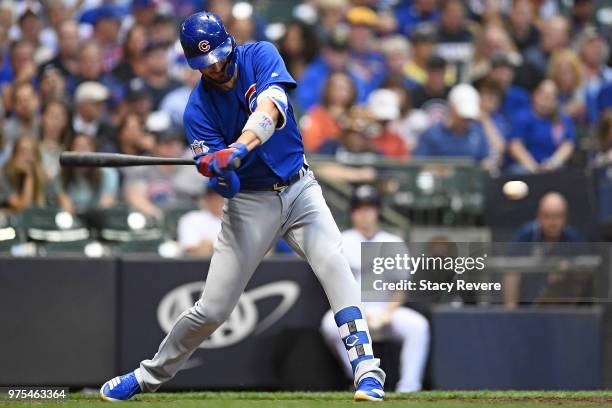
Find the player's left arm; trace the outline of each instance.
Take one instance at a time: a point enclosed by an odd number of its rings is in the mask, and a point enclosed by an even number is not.
[[[249,117],[239,137],[231,147],[237,150],[235,154],[242,157],[259,145],[267,142],[277,129],[281,129],[286,125],[289,103],[286,89],[294,88],[297,84],[288,72],[282,59],[275,46],[268,42],[260,42],[255,47],[253,53],[254,68],[256,77],[257,101],[257,108]]]

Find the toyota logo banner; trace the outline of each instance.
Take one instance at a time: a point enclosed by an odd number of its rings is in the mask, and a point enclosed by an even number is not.
[[[275,371],[274,356],[275,345],[287,330],[306,329],[318,331],[322,316],[329,308],[325,295],[312,271],[302,260],[285,260],[279,261],[269,260],[262,264],[254,274],[229,318],[219,329],[203,342],[177,376],[166,385],[165,389],[193,388],[197,389],[234,388],[238,385],[244,388],[268,388],[278,384],[278,375]],[[133,370],[144,359],[151,358],[179,315],[194,304],[199,298],[205,281],[209,262],[205,260],[188,260],[167,262],[156,260],[124,260],[120,279],[122,311],[120,317],[120,329],[121,371]]]

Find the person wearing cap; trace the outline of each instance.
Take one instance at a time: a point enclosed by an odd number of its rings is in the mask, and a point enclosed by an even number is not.
[[[422,390],[422,380],[429,349],[430,330],[428,321],[418,312],[402,305],[403,300],[402,295],[393,294],[386,302],[365,302],[364,307],[367,320],[371,328],[371,335],[374,340],[387,339],[400,342],[402,346],[400,357],[400,377],[396,387],[396,392],[413,392]],[[352,228],[342,233],[343,252],[348,261],[352,271],[359,282],[361,275],[361,243],[366,242],[390,242],[403,243],[403,238],[380,229],[379,216],[381,204],[380,198],[375,188],[369,185],[360,185],[354,191],[351,200],[351,220]],[[337,338],[333,314],[330,310],[324,315],[321,325],[321,332],[328,346],[340,360],[347,376],[352,377],[351,366],[345,354],[344,344]]]
[[[148,91],[143,79],[139,77],[136,77],[129,81],[125,90],[126,98],[124,101],[124,105],[127,111],[139,114],[142,118],[146,118],[152,111],[152,98]]]
[[[447,109],[447,104],[446,99],[450,90],[445,81],[445,77],[447,65],[445,59],[433,53],[429,58],[426,65],[427,71],[427,77],[424,84],[411,90],[411,99],[413,108],[420,109],[426,112],[429,117],[431,123],[435,123],[445,117]]]
[[[381,88],[372,92],[369,96],[367,106],[370,111],[373,115],[379,126],[379,130],[374,135],[371,142],[376,148],[380,152],[387,157],[405,160],[409,158],[409,152],[406,144],[400,135],[391,128],[390,124],[400,118],[400,102],[399,97],[393,90]]]
[[[365,96],[381,86],[387,75],[387,69],[385,60],[382,54],[374,49],[375,33],[378,22],[378,16],[373,10],[367,7],[360,6],[351,8],[347,13],[346,19],[349,24],[348,42],[349,50],[349,60],[348,67],[354,76],[360,78],[365,85]]]
[[[574,151],[576,136],[575,126],[571,119],[560,111],[558,89],[554,81],[548,78],[539,84],[532,94],[532,107],[518,115],[513,123],[509,144],[509,153],[515,162],[506,169],[508,174],[525,174],[552,171],[563,167]]]
[[[107,151],[113,143],[114,137],[114,128],[105,120],[106,108],[106,102],[109,97],[109,91],[105,86],[98,82],[88,81],[80,84],[77,88],[74,96],[75,106],[75,112],[72,124],[75,133],[84,134],[95,138],[98,148],[103,151]]]
[[[414,30],[421,25],[425,23],[429,23],[434,24],[438,22],[440,18],[440,13],[439,15],[437,0],[402,0],[395,8],[395,16],[398,23],[398,30],[401,34],[405,35],[411,39]]]
[[[415,28],[411,38],[411,57],[408,61],[405,67],[405,73],[409,80],[417,84],[422,85],[426,82],[428,74],[427,62],[432,57],[437,41],[437,34],[434,26],[430,24],[423,24]],[[446,67],[444,81],[447,86],[451,86],[456,83],[456,70],[454,66]]]
[[[99,44],[102,50],[103,72],[110,73],[120,60],[121,56],[121,46],[118,40],[121,26],[121,20],[122,16],[117,6],[106,4],[93,10],[93,40]]]
[[[484,129],[479,121],[480,115],[480,98],[478,92],[469,84],[459,84],[452,88],[448,96],[448,115],[441,121],[433,125],[420,136],[414,155],[416,157],[431,157],[438,156],[470,158],[479,163],[488,158],[490,151]]]

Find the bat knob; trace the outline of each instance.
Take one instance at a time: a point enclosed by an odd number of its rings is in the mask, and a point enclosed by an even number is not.
[[[232,159],[231,166],[233,170],[237,170],[241,165],[241,159],[238,157],[234,157],[236,158]]]

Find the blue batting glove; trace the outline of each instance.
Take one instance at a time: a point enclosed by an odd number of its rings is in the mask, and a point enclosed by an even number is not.
[[[209,179],[208,186],[216,192],[222,196],[229,199],[234,197],[238,193],[240,189],[240,180],[237,174],[233,171],[229,171],[222,176],[214,176]]]
[[[239,143],[234,143],[229,146],[229,147],[235,149],[232,155],[232,159],[237,157],[241,159],[242,160],[248,153],[248,149],[246,145],[247,144]]]

